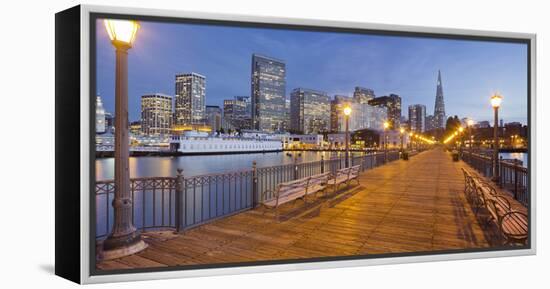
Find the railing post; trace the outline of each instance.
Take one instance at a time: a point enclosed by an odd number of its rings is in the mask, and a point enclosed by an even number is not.
[[[295,157],[294,160],[294,180],[297,180],[298,178],[298,172],[297,157]]]
[[[252,183],[253,181],[252,188],[252,207],[255,208],[258,204],[258,191],[257,172],[257,164],[255,160],[252,163]]]
[[[182,214],[182,197],[184,189],[184,180],[183,169],[179,168],[177,170],[176,182],[175,193],[175,219],[176,233],[179,233],[181,228]]]
[[[324,168],[324,157],[325,156],[321,155],[320,166],[321,164],[320,170],[321,174],[324,173],[325,169]]]
[[[513,169],[514,177],[514,199],[518,200],[518,172],[519,164],[518,166],[519,161],[518,160],[514,160],[514,171]]]

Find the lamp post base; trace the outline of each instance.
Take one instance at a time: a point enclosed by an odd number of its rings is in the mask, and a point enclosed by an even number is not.
[[[139,241],[127,246],[126,246],[105,250],[101,253],[99,258],[102,260],[111,260],[138,253],[139,252],[147,248],[148,246],[143,240],[139,240]]]

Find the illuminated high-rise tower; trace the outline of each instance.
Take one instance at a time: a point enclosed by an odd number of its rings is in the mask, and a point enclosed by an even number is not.
[[[445,128],[446,117],[445,112],[445,105],[443,95],[443,91],[440,71],[438,71],[437,89],[436,93],[436,97],[434,113],[434,124],[435,128]]]

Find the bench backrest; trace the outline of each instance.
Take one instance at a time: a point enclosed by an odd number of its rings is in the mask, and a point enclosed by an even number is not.
[[[358,165],[350,167],[349,172],[348,174],[349,178],[354,178],[358,176],[359,174],[360,169],[360,165]]]
[[[336,171],[336,178],[337,178],[345,176],[347,179],[347,177],[349,174],[350,168],[343,168]]]
[[[327,184],[328,180],[330,176],[330,172],[326,172],[326,173],[319,174],[317,175],[311,176],[308,185],[308,187],[310,187],[318,185],[323,185]]]
[[[279,184],[277,188],[276,194],[275,198],[280,198],[294,193],[298,190],[299,190],[303,189],[305,194],[305,191],[308,185],[310,178],[310,177],[300,179],[296,180]]]

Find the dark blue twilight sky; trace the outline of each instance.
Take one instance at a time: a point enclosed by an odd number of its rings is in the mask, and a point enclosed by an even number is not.
[[[355,86],[362,86],[374,89],[377,96],[398,93],[403,99],[403,115],[408,116],[407,105],[420,103],[426,105],[428,114],[433,114],[436,90],[437,70],[441,69],[447,115],[473,118],[477,121],[493,119],[489,99],[494,90],[500,92],[504,97],[500,113],[505,122],[517,121],[527,123],[527,45],[521,44],[405,37],[376,36],[372,35],[219,26],[148,22],[142,21],[134,46],[129,52],[129,112],[131,121],[140,120],[140,95],[156,92],[174,95],[176,73],[187,72],[196,72],[206,76],[206,104],[221,106],[223,100],[238,95],[250,95],[251,54],[258,53],[285,60],[287,69],[287,97],[296,86],[326,91],[330,95],[338,94],[351,95]],[[114,49],[110,43],[102,21],[97,21],[97,91],[102,97],[107,111],[114,112]]]

